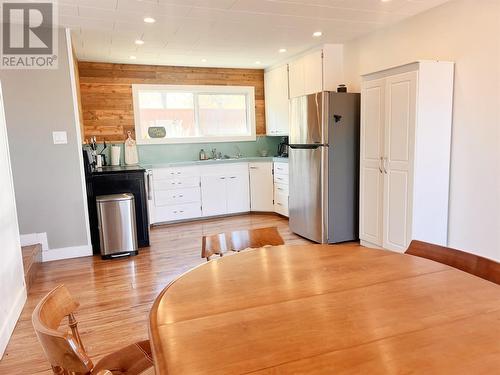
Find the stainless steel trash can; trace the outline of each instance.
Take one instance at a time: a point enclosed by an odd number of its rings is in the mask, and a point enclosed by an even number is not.
[[[98,224],[99,230],[101,255],[103,259],[112,258],[138,254],[138,249],[136,227],[135,202],[133,194],[127,193],[123,194],[104,195],[96,197],[97,204]]]

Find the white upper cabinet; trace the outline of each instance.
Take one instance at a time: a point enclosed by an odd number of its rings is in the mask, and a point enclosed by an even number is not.
[[[249,164],[251,211],[272,212],[274,208],[273,201],[273,162],[258,162]]]
[[[450,154],[452,115],[454,64],[449,62],[422,61],[364,76],[362,85],[361,118],[360,193],[360,238],[364,245],[374,245],[403,253],[414,239],[447,246]]]
[[[290,98],[311,94],[323,91],[336,91],[338,85],[344,83],[343,70],[343,49],[342,45],[324,45],[321,49],[313,51],[289,63],[289,94]]]
[[[288,65],[284,65],[264,73],[265,91],[266,130],[267,135],[276,136],[283,136],[288,135],[289,129],[289,99],[288,76]]]

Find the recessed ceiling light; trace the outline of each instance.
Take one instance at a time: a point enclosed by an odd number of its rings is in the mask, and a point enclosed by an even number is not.
[[[144,43],[144,41],[140,39],[136,40],[135,39],[135,44],[138,45],[143,45]]]
[[[315,37],[319,37],[322,36],[322,32],[321,31],[317,31],[313,33],[314,38]]]
[[[203,58],[202,60],[201,58],[201,62],[207,62],[207,59]]]
[[[145,17],[144,20],[145,23],[154,23],[157,21],[154,18],[150,17]]]
[[[260,65],[261,63],[261,61],[256,61],[255,64]]]
[[[129,57],[131,60],[135,60],[136,58],[136,56],[133,56],[133,55]]]
[[[284,53],[288,51],[284,48],[280,48],[282,49],[279,49],[279,53]]]

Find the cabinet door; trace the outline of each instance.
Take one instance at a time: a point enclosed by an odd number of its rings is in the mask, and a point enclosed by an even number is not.
[[[367,241],[378,246],[382,246],[383,204],[383,179],[382,158],[384,150],[384,125],[385,121],[384,117],[385,105],[385,80],[364,81],[362,88],[361,103],[361,134],[360,177],[360,218],[359,223],[360,227],[359,231],[361,240]]]
[[[304,56],[304,95],[308,95],[323,91],[323,50],[318,50]]]
[[[250,211],[250,203],[249,180],[248,172],[244,174],[234,174],[228,175],[226,180],[227,186],[226,192],[227,202],[227,213],[231,213],[246,212]]]
[[[251,211],[266,211],[273,212],[273,185],[272,162],[266,162],[264,163],[249,163],[250,189],[250,197]]]
[[[414,141],[416,114],[416,98],[417,72],[411,72],[386,78],[385,128],[384,159],[384,218],[383,247],[391,250],[405,252],[411,240],[413,175]]]
[[[265,73],[265,85],[266,133],[273,136],[280,135],[288,135],[289,121],[289,104],[288,71],[287,64]]]
[[[201,186],[202,208],[202,216],[212,216],[225,214],[227,213],[226,196],[226,176],[218,175],[201,176]]]
[[[300,58],[296,60],[289,63],[289,90],[290,98],[298,97],[299,96],[303,96],[305,92],[305,81],[304,58]]]

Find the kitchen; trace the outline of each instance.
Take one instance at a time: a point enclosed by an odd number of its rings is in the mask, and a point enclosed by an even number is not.
[[[103,72],[109,69],[127,79],[126,73],[120,65],[79,63],[80,96],[82,103],[82,109],[87,116],[106,111],[109,103],[117,104],[119,98],[126,98],[115,93],[131,90],[132,113],[120,113],[121,117],[134,117],[135,126],[130,132],[122,119],[124,132],[140,135],[134,148],[136,154],[128,164],[139,164],[146,172],[145,189],[134,191],[136,211],[141,213],[137,219],[138,246],[148,246],[149,242],[144,228],[146,200],[149,223],[155,225],[252,212],[272,212],[289,217],[289,176],[288,155],[294,151],[289,148],[289,123],[301,126],[301,111],[322,111],[322,106],[308,109],[300,99],[289,109],[290,94],[298,98],[326,91],[344,90],[341,73],[342,45],[324,45],[290,62],[267,71],[232,71],[236,85],[240,83],[238,74],[251,78],[254,86],[220,86],[166,85],[160,80],[155,84],[143,84],[141,80],[129,79],[126,84],[112,84],[106,90],[114,90],[100,100],[107,77]],[[344,108],[344,118],[350,117],[347,124],[341,120],[342,115],[336,114],[336,126],[348,127],[352,133],[336,142],[351,142],[351,149],[338,156],[350,161],[350,165],[343,167],[350,171],[350,177],[338,174],[335,181],[344,181],[348,185],[336,187],[345,191],[348,196],[334,198],[339,202],[346,201],[346,207],[338,207],[352,224],[338,239],[321,230],[319,234],[297,225],[296,233],[320,243],[352,241],[357,239],[357,176],[359,129],[359,95],[342,93],[338,95],[352,98],[349,110]],[[195,103],[212,91],[220,95],[216,99],[233,94],[235,99],[242,99],[235,115],[223,113],[224,107],[213,126],[223,126],[224,116],[240,120],[243,135],[233,134],[198,136],[200,129],[192,133],[186,128],[190,126],[211,126],[189,123],[194,120],[186,116],[181,101],[186,95],[193,97]],[[100,142],[113,140],[114,135],[105,135],[117,128],[115,122],[84,119],[83,126],[84,136],[94,142],[85,155],[89,170],[102,163],[97,157],[115,166],[99,168],[96,183],[102,185],[107,171],[114,180],[118,178],[116,164],[127,165],[127,142],[108,146]],[[89,193],[89,203],[94,252],[99,254],[99,236],[95,197],[100,194],[124,193],[129,191],[115,183],[112,189],[96,188],[100,193]],[[318,129],[311,129],[312,135],[296,141],[308,143],[328,143],[326,134],[313,139],[323,126],[333,130],[333,124],[317,124]],[[326,220],[321,213],[322,191],[312,198],[316,203],[313,225],[321,229],[321,222]],[[135,71],[154,68],[158,77],[165,71],[181,75],[184,68],[136,66]],[[200,121],[200,112],[205,111],[204,117],[217,116],[206,109],[197,108],[191,115]],[[321,71],[316,80],[304,79],[305,75],[317,68]],[[172,125],[157,126],[167,121],[177,121],[176,116],[189,125]],[[315,168],[319,180],[325,162],[321,161]],[[123,172],[129,174],[138,170],[128,165]],[[297,202],[303,199],[300,187],[297,192]],[[265,126],[263,109],[258,102],[265,102]],[[297,175],[305,181],[309,181],[311,177]],[[211,73],[215,78],[219,71],[214,68]],[[197,68],[189,68],[196,76]],[[305,206],[297,207],[297,215]],[[324,116],[333,119],[333,112]],[[219,72],[228,74],[229,68]],[[195,108],[192,101],[187,107]],[[120,153],[113,156],[113,149]],[[96,189],[87,188],[88,193]]]

